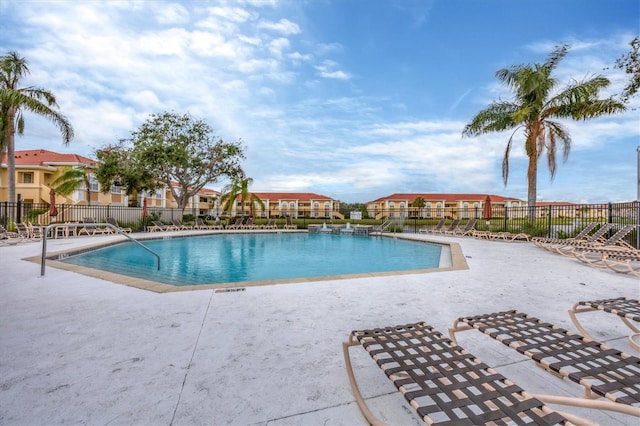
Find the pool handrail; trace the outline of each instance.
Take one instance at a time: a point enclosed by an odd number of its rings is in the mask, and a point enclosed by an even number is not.
[[[119,234],[124,236],[142,247],[147,251],[154,255],[157,259],[158,266],[157,269],[160,270],[160,256],[155,252],[129,235],[119,228],[109,223],[69,223],[65,224],[55,223],[47,226],[43,233],[43,238],[41,262],[41,276],[45,276],[46,255],[47,238],[50,230],[56,227],[62,226],[75,227],[107,227]]]

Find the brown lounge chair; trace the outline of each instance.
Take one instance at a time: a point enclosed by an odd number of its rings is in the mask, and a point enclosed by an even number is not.
[[[119,225],[116,219],[112,217],[106,217],[105,220],[105,222],[116,227],[119,231],[126,233],[131,233],[132,231],[132,229],[127,227],[124,228],[119,226]]]
[[[597,222],[590,222],[574,237],[565,239],[557,238],[535,237],[530,240],[537,246],[543,248],[544,245],[555,244],[561,244],[565,243],[569,241],[582,241],[586,240],[594,229],[601,224]]]
[[[606,239],[605,236],[615,225],[610,223],[605,223],[597,230],[592,234],[584,239],[568,239],[546,243],[539,241],[536,245],[541,248],[545,249],[549,251],[555,252],[559,249],[566,247],[584,245],[602,242]]]
[[[446,218],[442,218],[436,225],[432,227],[423,228],[419,230],[419,233],[429,233],[440,232],[444,227],[446,223]]]
[[[354,374],[349,351],[349,347],[362,345],[425,423],[449,425],[506,424],[570,424],[567,419],[576,424],[590,423],[578,417],[554,411],[466,351],[424,322],[419,323],[351,332],[348,340],[342,344],[347,372],[357,402],[363,414],[371,425],[384,425],[368,408],[359,390]]]
[[[24,241],[26,237],[22,236],[17,233],[8,231],[0,224],[0,245],[14,245]]]
[[[631,322],[640,323],[640,300],[623,297],[606,299],[591,301],[581,301],[575,304],[569,311],[569,315],[572,321],[580,333],[588,339],[595,340],[584,328],[575,315],[583,313],[598,311],[614,314],[620,317],[624,324],[631,329],[633,333],[629,337],[629,343],[635,350],[640,351],[640,329]]]
[[[614,411],[640,417],[640,359],[615,349],[610,348],[598,342],[568,331],[522,312],[513,310],[503,312],[459,318],[449,331],[452,340],[457,343],[455,333],[466,330],[477,329],[533,360],[537,365],[559,377],[566,378],[585,387],[585,394],[581,406],[590,408]],[[536,395],[546,403],[556,403],[555,397]],[[592,398],[605,397],[607,401]]]

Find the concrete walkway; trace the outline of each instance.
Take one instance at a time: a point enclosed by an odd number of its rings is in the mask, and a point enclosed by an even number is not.
[[[461,244],[469,270],[252,287],[240,292],[191,291],[160,294],[52,268],[40,278],[40,265],[21,259],[41,253],[41,242],[0,247],[0,425],[43,425],[72,424],[107,425],[191,425],[195,424],[282,425],[366,425],[354,399],[344,368],[341,344],[351,330],[406,323],[424,320],[444,333],[458,316],[518,309],[574,331],[567,312],[576,301],[624,296],[640,297],[640,279],[599,270],[542,250],[527,242],[494,242],[463,238],[433,237]],[[476,331],[459,334],[459,344],[530,392],[581,396],[581,386],[551,376],[517,353]],[[352,348],[354,368],[364,394],[375,414],[392,424],[420,424],[400,395],[364,351]],[[626,339],[628,329],[614,315],[595,313],[583,317],[594,337],[635,356]],[[557,407],[606,425],[638,424],[637,418],[591,410]],[[49,252],[85,245],[96,240],[122,237],[82,237],[49,241]]]

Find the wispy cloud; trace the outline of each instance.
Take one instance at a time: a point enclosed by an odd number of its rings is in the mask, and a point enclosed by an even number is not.
[[[419,6],[415,27],[409,29],[412,49],[405,50],[406,40],[393,44],[397,27],[388,35],[392,49],[379,57],[367,50],[371,63],[358,63],[357,33],[327,29],[322,33],[313,24],[314,15],[305,16],[304,9],[315,4],[239,0],[210,3],[188,2],[163,3],[161,8],[154,2],[24,2],[16,9],[0,3],[6,22],[17,31],[3,34],[5,48],[19,51],[30,63],[32,74],[27,82],[51,89],[76,129],[76,141],[64,148],[54,126],[44,120],[28,114],[25,136],[18,139],[18,148],[42,148],[91,155],[95,148],[127,136],[151,114],[168,110],[187,112],[207,120],[225,140],[243,139],[247,150],[246,171],[254,180],[254,190],[312,191],[351,201],[367,201],[394,192],[491,192],[526,198],[526,157],[520,134],[514,140],[509,188],[502,186],[501,161],[510,132],[462,139],[462,129],[472,114],[497,99],[509,99],[511,94],[489,73],[476,84],[453,79],[442,81],[430,77],[430,68],[447,68],[446,57],[434,57],[437,48],[421,41],[416,33],[429,30],[436,9]],[[573,138],[572,155],[551,184],[540,162],[539,192],[546,199],[617,199],[634,197],[633,180],[621,176],[633,174],[633,155],[639,134],[637,110],[588,122],[565,123]],[[606,74],[613,81],[609,93],[617,93],[627,81],[625,74],[610,67],[628,47],[629,32],[603,37],[584,37],[577,34],[567,41],[574,46],[557,70],[560,82],[583,77],[586,71]],[[500,67],[522,62],[543,62],[553,47],[565,39],[531,37],[531,43],[485,51],[486,60]],[[426,56],[430,62],[407,67],[393,60],[398,51],[403,51],[403,62]],[[435,111],[425,112],[424,103],[435,102]],[[625,173],[611,171],[613,164]],[[407,8],[399,16],[407,19]]]

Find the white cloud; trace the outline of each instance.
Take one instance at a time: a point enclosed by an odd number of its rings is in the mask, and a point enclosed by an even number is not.
[[[280,33],[284,35],[290,35],[299,34],[301,31],[297,24],[287,19],[282,19],[277,22],[267,21],[261,21],[256,25],[260,29],[264,29]]]
[[[321,77],[330,79],[347,80],[351,78],[350,74],[344,71],[334,69],[339,65],[333,61],[325,60],[322,64],[314,66],[318,73]]]
[[[159,23],[164,24],[183,24],[189,22],[189,13],[187,9],[180,4],[176,3],[172,3],[170,4],[166,4],[156,10],[156,19]]]

